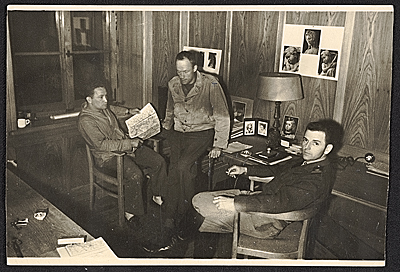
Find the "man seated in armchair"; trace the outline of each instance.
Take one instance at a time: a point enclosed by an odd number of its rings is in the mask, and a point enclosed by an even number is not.
[[[142,169],[147,168],[151,183],[147,189],[151,191],[154,201],[161,206],[161,189],[162,183],[167,179],[167,168],[166,163],[162,156],[146,146],[142,145],[142,140],[138,138],[129,138],[119,126],[116,116],[127,115],[133,115],[139,113],[139,109],[132,109],[116,106],[108,105],[107,95],[107,91],[104,84],[100,83],[96,83],[89,88],[79,116],[78,124],[78,128],[82,136],[92,151],[96,165],[106,170],[116,172],[117,160],[115,152],[125,152],[127,155],[124,160],[125,204],[125,216],[127,220],[131,222],[139,216],[144,214],[144,206],[142,194],[142,187],[144,179]]]
[[[202,192],[194,196],[192,200],[193,206],[200,216],[197,222],[200,232],[208,232],[221,233],[232,232],[235,211],[240,212],[254,212],[279,213],[300,210],[321,204],[327,199],[331,192],[335,177],[335,168],[327,156],[333,153],[333,149],[339,147],[341,140],[342,130],[340,125],[332,120],[321,120],[316,122],[312,122],[307,125],[302,144],[303,151],[302,158],[295,158],[282,165],[266,166],[262,165],[252,166],[232,166],[227,170],[227,174],[233,177],[238,175],[257,176],[263,177],[270,176],[275,176],[269,183],[263,184],[262,191],[246,191],[235,189],[211,192]],[[287,224],[286,222],[246,213],[241,218],[240,232],[247,235],[264,239],[272,238],[278,235]]]

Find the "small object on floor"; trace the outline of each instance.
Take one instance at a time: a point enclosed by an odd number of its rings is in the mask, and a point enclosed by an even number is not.
[[[172,236],[170,241],[167,245],[163,246],[143,246],[143,249],[147,252],[152,253],[156,253],[169,250],[175,247],[177,243],[177,237],[173,236]]]
[[[135,216],[134,215],[130,213],[126,212],[125,213],[125,217],[127,221],[130,221],[131,218]]]
[[[157,204],[160,206],[163,204],[163,200],[162,200],[161,196],[153,196],[152,200]]]
[[[34,218],[41,221],[45,219],[44,218],[47,216],[48,210],[48,208],[44,209],[40,209],[36,210],[36,212],[34,214]]]

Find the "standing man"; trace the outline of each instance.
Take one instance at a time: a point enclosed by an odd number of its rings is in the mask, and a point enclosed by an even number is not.
[[[149,189],[153,196],[154,201],[160,194],[160,187],[167,177],[167,167],[163,158],[157,153],[151,149],[142,145],[142,140],[138,138],[131,139],[120,129],[116,116],[137,114],[139,109],[130,109],[114,106],[108,107],[107,94],[105,87],[101,84],[97,84],[90,88],[79,116],[78,124],[78,128],[85,141],[89,146],[95,159],[96,165],[107,170],[116,171],[116,157],[111,151],[120,151],[128,153],[124,160],[125,200],[125,216],[128,221],[132,221],[134,215],[138,216],[144,214],[144,207],[142,195],[143,176],[142,169],[146,168],[149,169],[150,182]]]
[[[195,193],[195,178],[197,174],[197,166],[195,162],[211,147],[208,156],[212,158],[219,158],[221,150],[227,147],[228,143],[230,127],[230,119],[226,97],[221,86],[215,77],[198,71],[194,52],[182,51],[176,57],[176,65],[177,75],[168,82],[168,98],[165,119],[162,125],[164,129],[171,130],[170,135],[171,154],[169,171],[170,193],[170,199],[165,201],[167,215],[166,226],[173,228],[175,218],[181,218],[191,206],[191,200]]]
[[[328,157],[334,148],[338,148],[341,142],[342,132],[341,126],[332,120],[321,120],[321,121],[309,123],[305,132],[302,145],[303,151],[302,158],[296,158],[284,165],[264,166],[259,165],[253,166],[231,166],[226,173],[231,176],[243,175],[254,176],[275,176],[269,183],[263,184],[262,191],[249,192],[236,189],[214,192],[203,192],[196,195],[193,199],[193,206],[204,220],[199,228],[199,232],[213,232],[217,233],[232,232],[234,215],[235,211],[242,212],[257,212],[276,213],[287,212],[321,205],[330,195],[335,177],[335,170]],[[241,233],[263,239],[274,237],[286,226],[286,222],[252,214],[245,213],[242,217],[240,229]]]

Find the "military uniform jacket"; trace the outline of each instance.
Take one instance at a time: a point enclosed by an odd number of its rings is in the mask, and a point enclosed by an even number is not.
[[[294,159],[286,164],[282,165],[268,166],[248,166],[247,175],[264,177],[271,176],[275,177],[270,183],[264,184],[260,194],[245,196],[239,195],[234,198],[235,209],[240,212],[257,212],[278,213],[298,210],[320,204],[326,200],[330,194],[332,189],[336,174],[335,169],[327,157],[325,160],[301,166],[303,159]]]

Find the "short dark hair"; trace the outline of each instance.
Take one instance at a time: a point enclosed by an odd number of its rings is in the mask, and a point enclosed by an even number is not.
[[[336,153],[340,149],[342,145],[343,133],[343,129],[341,125],[337,122],[331,119],[323,119],[318,121],[309,123],[306,128],[305,131],[309,130],[312,131],[320,131],[325,133],[325,137],[326,145],[331,144],[333,145],[333,149]]]
[[[194,51],[182,51],[178,53],[176,57],[176,62],[177,60],[181,60],[188,59],[191,63],[193,68],[197,63],[196,52]]]
[[[93,98],[94,94],[94,90],[98,88],[103,88],[107,90],[107,84],[102,80],[98,81],[94,81],[88,84],[88,86],[86,90],[85,97],[89,97]]]

